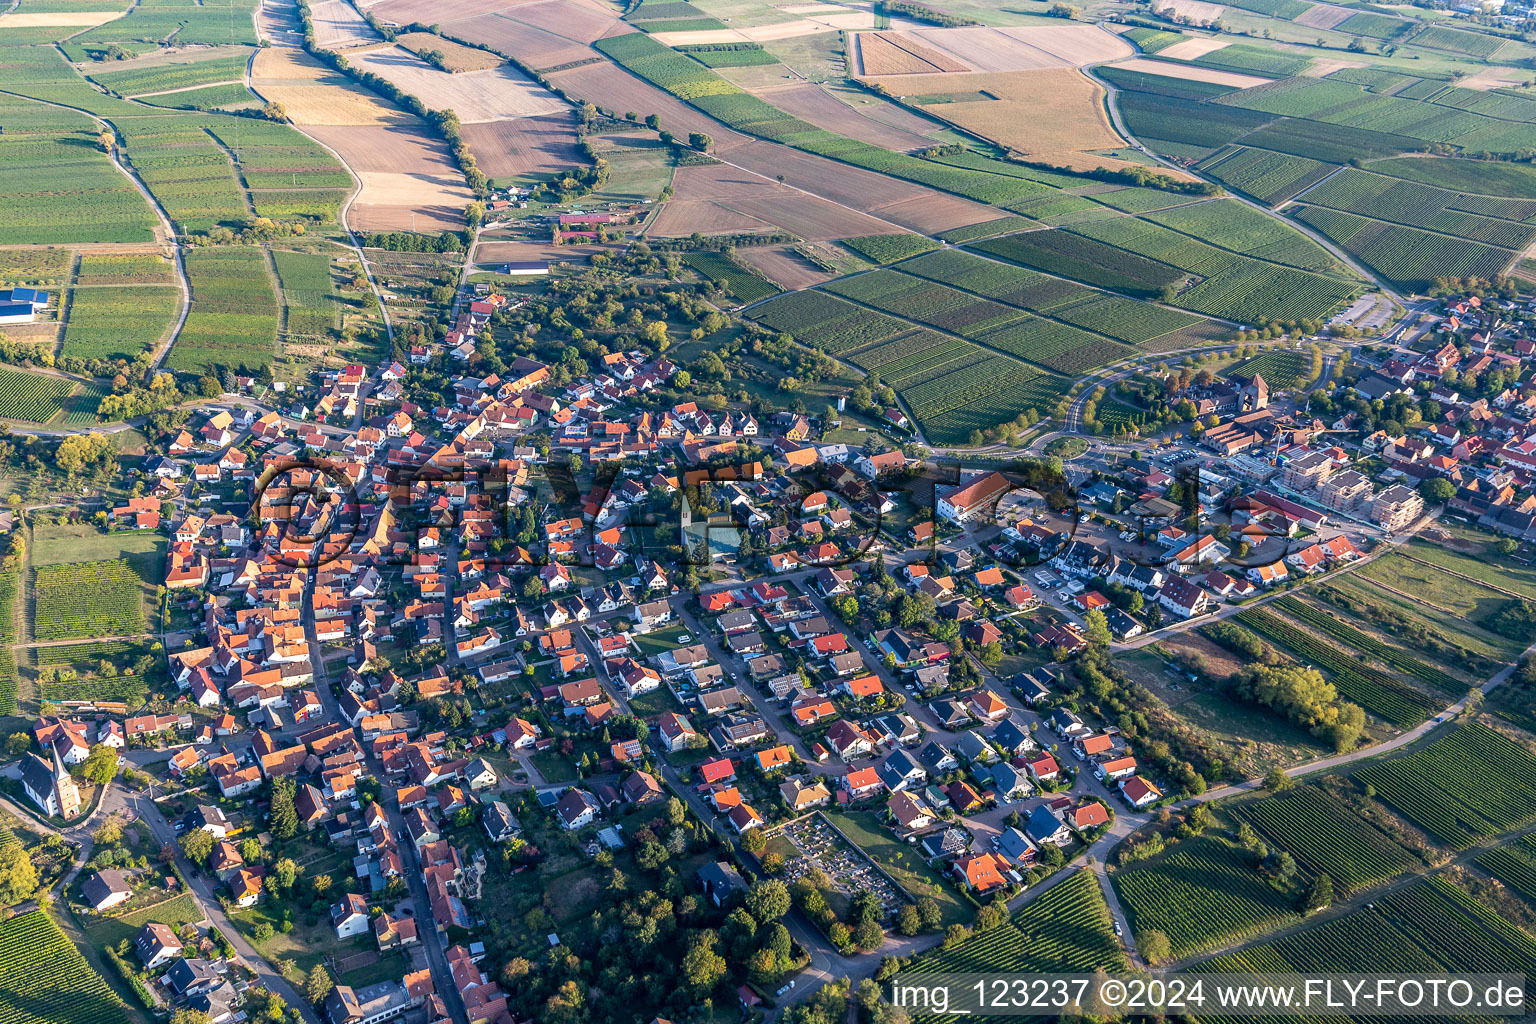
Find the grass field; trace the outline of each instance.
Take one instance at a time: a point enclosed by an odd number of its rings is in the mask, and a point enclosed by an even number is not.
[[[190,895],[184,894],[169,899],[154,906],[118,917],[91,917],[86,928],[87,933],[102,946],[115,946],[125,939],[133,939],[144,925],[154,922],[169,925],[176,929],[186,923],[203,921],[205,916],[195,899]]]
[[[202,373],[215,366],[257,368],[273,361],[279,320],[279,307],[263,252],[253,248],[195,249],[186,255],[186,269],[193,288],[192,309],[166,361],[171,369]]]
[[[180,290],[172,286],[113,285],[96,287],[76,287],[71,291],[62,349],[62,355],[88,359],[130,359],[159,342],[179,314],[181,298]]]
[[[1491,673],[1498,663],[1511,659],[1523,646],[1517,641],[1492,632],[1471,618],[1448,609],[1467,603],[1481,619],[1508,605],[1496,594],[1497,603],[1481,601],[1483,589],[1458,581],[1437,570],[1402,561],[1393,565],[1389,557],[1377,560],[1389,564],[1379,567],[1376,562],[1336,579],[1318,591],[1318,596],[1326,595],[1331,605],[1377,608],[1390,619],[1377,628],[1389,630],[1396,641],[1412,647],[1442,662],[1461,666],[1464,672]],[[1448,584],[1444,593],[1430,589],[1448,581],[1467,589],[1459,593]],[[1422,587],[1415,588],[1412,579],[1423,579]],[[1389,592],[1379,585],[1384,582],[1398,593]]]
[[[165,537],[146,532],[104,533],[92,523],[48,524],[34,526],[30,549],[30,559],[33,565],[49,565],[80,561],[110,560],[140,555],[162,556],[167,541]]]

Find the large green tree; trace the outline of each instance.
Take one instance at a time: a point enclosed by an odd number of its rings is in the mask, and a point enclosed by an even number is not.
[[[290,777],[281,776],[273,780],[270,802],[269,821],[273,836],[279,839],[287,839],[297,835],[300,829],[300,823],[295,805],[296,784]]]
[[[30,898],[37,889],[38,877],[27,849],[19,844],[0,849],[0,905],[14,905]]]
[[[108,784],[116,774],[118,766],[118,754],[115,748],[102,744],[97,744],[91,748],[88,755],[79,768],[80,777],[99,786]]]

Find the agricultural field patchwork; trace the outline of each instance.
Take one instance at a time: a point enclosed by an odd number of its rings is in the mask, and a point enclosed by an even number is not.
[[[114,71],[108,70],[92,71],[90,77],[99,84],[121,95],[133,97],[241,80],[245,73],[250,51],[237,54],[184,62],[158,64],[148,67]]]
[[[257,43],[252,13],[256,0],[229,0],[216,4],[199,5],[168,3],[162,5],[142,4],[135,6],[125,16],[70,38],[63,46],[70,59],[82,63],[105,59],[114,43],[128,50],[137,50],[141,46],[150,49],[173,37],[179,45],[240,45],[253,46]]]
[[[210,248],[193,250],[186,255],[186,269],[192,286],[193,301],[190,313],[167,358],[167,365],[174,369],[202,373],[215,366],[258,368],[274,359],[280,312],[265,254],[258,248]]]
[[[9,124],[0,141],[0,244],[28,244],[86,242],[141,242],[153,240],[156,220],[148,204],[127,176],[116,169],[97,143],[97,131],[84,129],[44,134],[12,134],[16,130]],[[0,119],[15,108],[0,103]]]
[[[1293,212],[1296,218],[1314,228],[1390,282],[1413,291],[1426,291],[1441,277],[1474,277],[1491,278],[1503,275],[1518,257],[1514,251],[1467,239],[1384,222],[1323,207],[1301,206]]]
[[[1071,278],[1111,290],[1144,297],[1155,297],[1185,280],[1187,275],[1175,267],[1060,229],[1048,231],[1035,231],[976,243],[970,248],[1048,273]]]
[[[181,291],[172,285],[103,285],[87,287],[78,286],[71,290],[62,350],[62,355],[86,359],[131,359],[140,352],[157,344],[180,315]]]
[[[1226,147],[1200,165],[1201,170],[1233,190],[1244,193],[1271,205],[1283,202],[1327,175],[1334,169],[1333,165],[1303,157],[1240,146]]]

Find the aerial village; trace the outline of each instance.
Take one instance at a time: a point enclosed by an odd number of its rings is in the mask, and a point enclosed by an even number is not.
[[[1536,390],[1484,386],[1491,374],[1522,366],[1536,351],[1476,298],[1447,300],[1413,351],[1360,349],[1344,374],[1304,383],[1176,366],[1122,384],[1124,399],[1149,387],[1193,424],[1138,452],[1101,442],[1068,455],[970,467],[924,457],[895,408],[863,447],[823,440],[826,416],[653,402],[683,370],[661,354],[616,351],[578,378],[524,356],[487,378],[452,370],[452,393],[429,405],[410,388],[414,366],[465,364],[492,320],[521,300],[470,293],[445,338],[412,346],[407,361],[334,370],[307,392],[263,393],[270,410],[217,400],[161,440],[142,466],[143,493],[108,511],[108,531],[165,533],[166,674],[147,704],[56,700],[31,728],[20,790],[44,818],[72,821],[95,799],[71,770],[110,747],[148,788],[131,800],[159,866],[128,856],[82,873],[70,897],[98,915],[189,892],[213,926],[144,923],[120,952],[157,1003],[237,1021],[274,993],[333,1024],[539,1020],[514,991],[542,951],[567,949],[555,907],[607,905],[541,869],[558,862],[654,873],[664,863],[693,920],[722,922],[766,882],[783,882],[815,926],[764,964],[729,968],[742,1012],[757,1012],[821,943],[849,955],[957,924],[1080,857],[1121,818],[1135,822],[1204,787],[1189,751],[1080,704],[1092,652],[1138,648],[1174,628],[1351,563],[1447,510],[1517,541],[1536,540]],[[221,511],[234,496],[250,501],[253,515]]]

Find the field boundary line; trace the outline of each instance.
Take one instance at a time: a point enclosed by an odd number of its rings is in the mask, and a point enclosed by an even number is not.
[[[1361,264],[1320,233],[1240,194],[1229,192],[1232,197],[1269,217],[1273,218],[1307,236],[1384,293],[1399,306],[1406,307],[1407,303],[1387,282]],[[1157,161],[1160,165],[1185,171],[1207,181],[1211,180],[1205,173],[1193,168],[1180,167],[1153,151],[1132,134],[1125,124],[1117,103],[1120,88],[1094,74],[1097,65],[1089,65],[1078,69],[1106,90],[1106,106],[1110,113],[1113,126],[1122,136],[1132,140],[1135,148]]]
[[[1364,578],[1369,579],[1372,583],[1386,591],[1395,595],[1411,601],[1417,604],[1421,604],[1439,613],[1452,615],[1457,614],[1454,610],[1437,605],[1421,597],[1409,594],[1387,584],[1368,574],[1361,574]]]
[[[152,92],[141,93],[126,97],[127,100],[140,101],[146,98],[168,95],[225,85],[243,84],[240,79],[231,79],[206,83],[199,85],[186,86]]]
[[[164,237],[164,244],[170,247],[178,285],[182,296],[180,313],[169,334],[162,342],[151,363],[151,370],[158,370],[182,329],[190,311],[192,291],[185,272],[182,249],[178,242],[174,225],[164,207],[130,165],[120,161],[118,153],[121,136],[113,123],[87,110],[54,101],[40,99],[6,89],[0,89],[0,94],[79,113],[90,118],[102,129],[111,132],[114,142],[113,149],[107,155],[114,167],[130,181],[144,198],[158,218]],[[62,50],[58,50],[62,59],[79,74]],[[81,80],[91,84],[83,75]]]
[[[71,266],[68,283],[64,287],[64,293],[60,298],[58,328],[52,349],[55,359],[62,355],[62,348],[69,317],[72,313],[75,300],[75,292],[78,285],[80,268],[83,262],[83,255],[78,251],[71,251]]]
[[[1344,170],[1347,165],[1340,165],[1320,179],[1273,207],[1276,211],[1280,210],[1293,203],[1300,201],[1304,202],[1303,197],[1309,192],[1335,177]]]
[[[1485,588],[1523,602],[1532,600],[1528,596],[1519,594],[1449,568],[1413,556],[1404,551],[1399,551],[1406,559],[1417,564],[1442,572],[1453,577]]]
[[[338,213],[338,222],[347,234],[350,245],[358,257],[362,270],[372,292],[384,326],[388,343],[392,349],[395,338],[394,330],[387,307],[361,241],[350,223],[350,211],[364,188],[359,175],[337,150],[306,132],[298,125],[287,120],[289,127],[329,153],[347,172],[353,181],[353,189]],[[257,90],[252,72],[255,58],[263,49],[259,47],[252,52],[247,61],[244,79],[245,88],[263,102],[272,102]],[[285,44],[272,43],[270,46],[303,52],[301,48]],[[254,24],[261,7],[259,3],[252,14]],[[262,38],[259,22],[256,26],[258,40]],[[466,254],[466,261],[473,251],[472,246]]]

